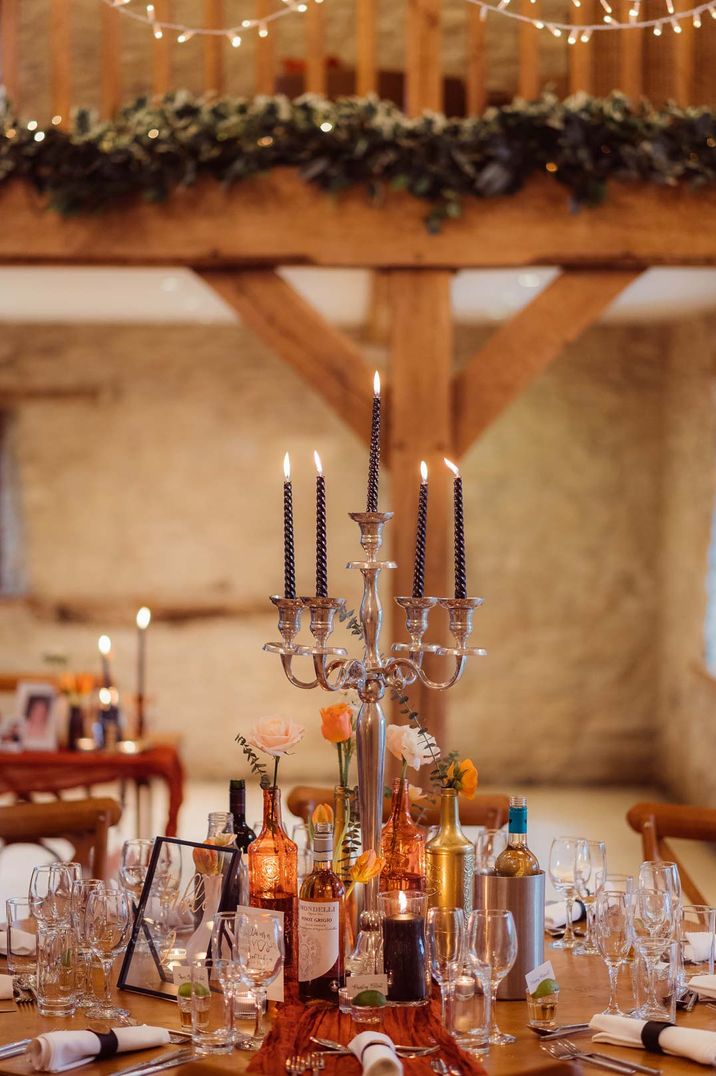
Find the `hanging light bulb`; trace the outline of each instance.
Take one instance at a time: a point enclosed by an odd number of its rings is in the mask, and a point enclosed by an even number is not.
[[[653,29],[653,35],[658,37],[662,35],[662,28],[661,24],[656,24]]]

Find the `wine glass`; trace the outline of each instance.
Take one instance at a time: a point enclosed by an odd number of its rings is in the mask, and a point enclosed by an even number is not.
[[[670,893],[674,904],[681,901],[681,883],[677,864],[669,861],[644,861],[640,866],[638,882],[640,888],[663,890]]]
[[[78,999],[77,1004],[79,1008],[86,1008],[98,1001],[92,987],[92,949],[87,937],[86,926],[86,916],[87,902],[91,894],[104,889],[104,883],[97,879],[78,880],[72,883],[70,900],[71,922],[76,936],[78,960]]]
[[[52,863],[37,866],[33,869],[29,886],[28,896],[31,909],[41,928],[51,929],[57,926],[69,924],[71,914],[71,885],[77,878],[76,864]]]
[[[610,988],[609,1002],[603,1013],[609,1015],[628,1015],[619,1008],[617,994],[619,969],[628,959],[633,941],[633,930],[631,900],[631,895],[612,890],[602,889],[597,896],[595,922],[595,933],[597,945],[608,969]]]
[[[465,918],[463,910],[458,908],[449,908],[433,907],[428,910],[426,933],[432,977],[440,986],[442,1006],[442,1021],[447,1030],[452,1031],[452,997],[455,979],[462,965],[464,953],[465,937]]]
[[[485,828],[478,835],[475,841],[475,873],[484,874],[494,873],[496,859],[507,846],[507,832],[503,829],[493,829]]]
[[[514,1036],[501,1032],[497,1024],[496,1015],[496,1001],[499,984],[509,972],[514,964],[517,954],[517,935],[513,917],[510,911],[495,909],[478,909],[471,913],[468,926],[468,940],[470,957],[484,965],[488,965],[490,969],[490,989],[491,995],[489,1041],[493,1045],[509,1044],[516,1041]]]
[[[110,982],[110,977],[114,960],[126,947],[129,937],[132,919],[128,894],[123,890],[110,890],[106,888],[88,894],[85,915],[85,928],[87,943],[102,965],[104,980],[104,998],[86,1012],[88,1018],[109,1022],[111,1026],[130,1023],[128,1010],[112,1005]]]
[[[585,938],[581,944],[575,947],[573,955],[596,955],[599,951],[594,940],[594,910],[597,892],[603,887],[607,874],[606,844],[602,841],[588,841],[589,874],[577,880],[577,896],[585,908],[587,921]]]
[[[563,937],[552,942],[551,948],[571,950],[575,945],[575,938],[572,921],[573,902],[579,885],[583,884],[584,878],[588,877],[590,869],[588,843],[583,837],[558,837],[553,840],[550,851],[549,862],[549,876],[555,888],[564,894],[566,902],[566,923]]]
[[[256,1008],[254,1034],[247,1039],[244,1048],[258,1049],[263,1039],[261,1032],[261,1018],[267,993],[266,988],[279,975],[284,959],[284,930],[278,919],[271,912],[255,913],[250,917],[242,913],[237,914],[235,955],[240,967],[241,978],[253,991]]]
[[[124,889],[131,895],[135,909],[141,895],[147,875],[154,844],[153,839],[131,839],[125,841],[122,848],[119,869],[119,878]]]

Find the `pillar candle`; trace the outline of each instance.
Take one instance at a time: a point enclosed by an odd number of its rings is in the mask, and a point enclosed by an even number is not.
[[[290,459],[287,451],[284,457],[284,478],[283,497],[284,519],[284,598],[295,599],[296,595],[295,584],[295,564],[293,518],[292,493],[292,485],[290,475]]]
[[[111,686],[111,672],[109,659],[111,652],[111,640],[109,636],[105,635],[100,635],[98,642],[98,648],[101,660],[102,676],[102,681],[103,687],[108,688]]]
[[[412,598],[420,598],[424,597],[424,580],[426,545],[426,533],[428,498],[428,475],[426,462],[422,461],[420,465],[421,479],[419,495],[416,531],[415,561],[414,566]]]
[[[136,614],[136,622],[138,634],[137,641],[137,735],[141,737],[144,733],[144,712],[146,665],[146,632],[151,620],[151,610],[147,607],[141,607]]]
[[[326,527],[326,506],[325,479],[319,454],[314,451],[314,460],[316,468],[316,562],[316,597],[328,597],[327,578],[327,550]]]
[[[373,385],[374,391],[372,411],[371,434],[368,482],[366,512],[378,512],[378,501],[380,450],[381,408],[380,377],[376,370]]]
[[[464,525],[462,478],[458,467],[445,457],[444,461],[454,476],[453,490],[454,494],[454,550],[455,580],[454,597],[463,599],[467,597]]]

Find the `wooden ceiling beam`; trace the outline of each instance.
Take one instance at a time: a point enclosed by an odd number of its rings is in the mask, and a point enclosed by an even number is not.
[[[38,402],[70,402],[83,401],[96,402],[110,390],[107,386],[90,385],[44,386],[21,385],[13,386],[0,384],[0,408]]]
[[[577,339],[601,314],[604,310],[640,273],[633,271],[600,271],[568,270],[561,274],[514,317],[500,326],[454,378],[452,401],[455,450],[460,458],[480,435],[538,374],[560,355],[566,345]]]
[[[316,393],[320,395],[364,442],[369,443],[372,405],[372,374],[358,346],[338,329],[327,321],[281,277],[271,269],[241,270],[233,273],[206,271],[199,274],[239,315],[243,323],[253,330],[263,343],[292,367]]]

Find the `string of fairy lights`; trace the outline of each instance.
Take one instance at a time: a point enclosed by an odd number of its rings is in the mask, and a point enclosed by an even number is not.
[[[570,46],[578,42],[587,43],[595,32],[606,31],[649,30],[658,38],[669,28],[678,35],[683,32],[682,23],[689,20],[695,29],[701,28],[703,19],[707,14],[716,21],[716,0],[710,0],[687,10],[676,10],[674,0],[664,0],[664,12],[650,18],[642,18],[642,0],[632,0],[626,21],[620,20],[615,14],[611,0],[599,0],[602,21],[588,24],[569,23],[541,18],[537,14],[533,16],[510,8],[511,0],[500,0],[495,4],[485,0],[466,0],[480,9],[481,18],[486,19],[489,14],[498,14],[549,33],[556,37],[565,37]],[[581,8],[583,0],[571,0],[572,6],[577,9]],[[536,4],[537,0],[530,0],[530,4]]]
[[[282,6],[260,18],[244,18],[239,23],[219,28],[215,27],[192,26],[160,17],[154,3],[143,4],[141,11],[136,7],[130,6],[131,0],[102,0],[103,3],[136,22],[146,25],[156,40],[160,40],[167,36],[173,36],[178,44],[184,44],[196,37],[225,38],[233,48],[239,48],[242,43],[242,36],[244,32],[256,31],[259,37],[264,38],[269,36],[271,24],[284,17],[295,13],[302,14],[308,10],[309,3],[321,4],[324,0],[282,0]]]

